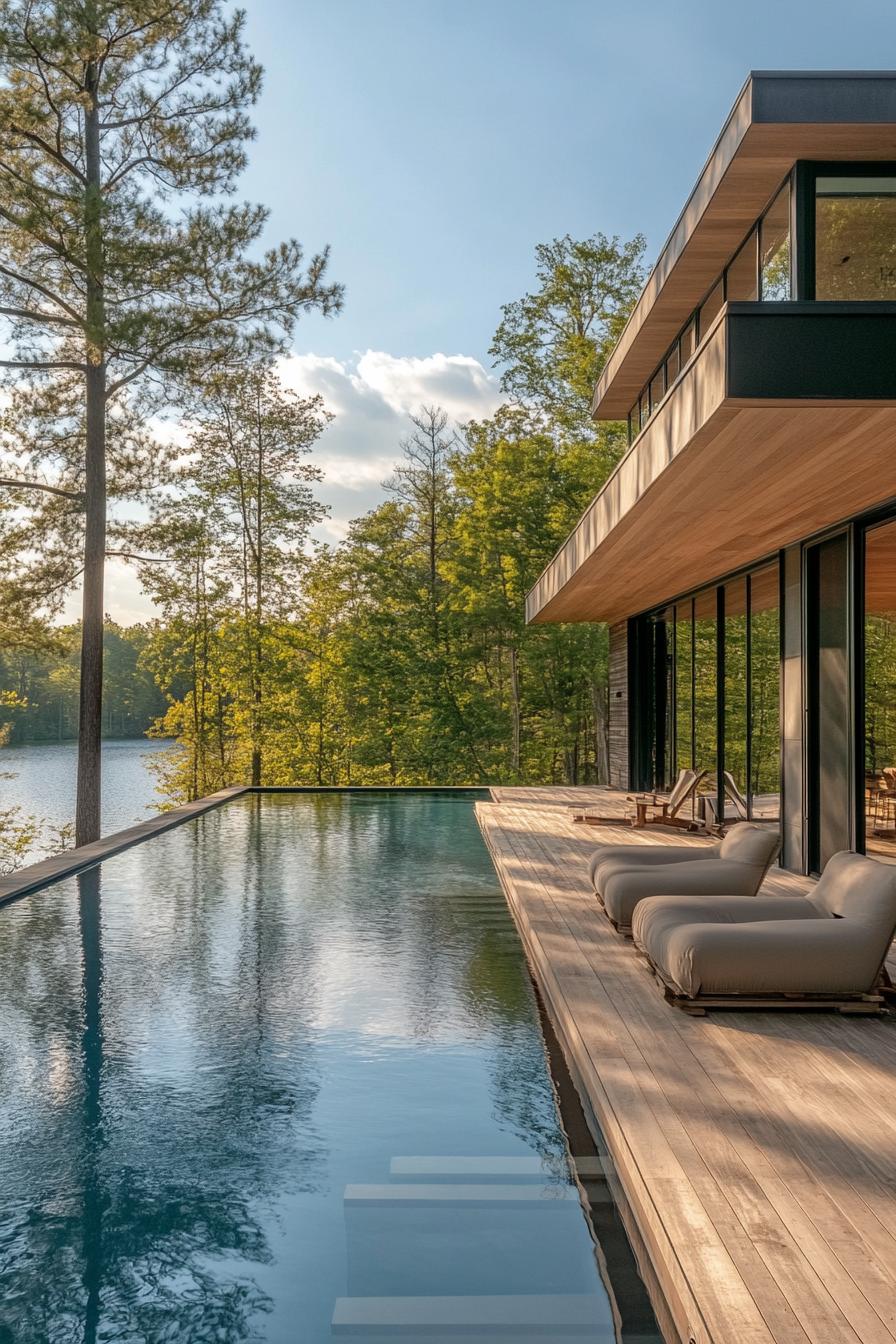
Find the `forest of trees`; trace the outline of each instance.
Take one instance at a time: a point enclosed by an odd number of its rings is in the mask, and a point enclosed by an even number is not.
[[[228,200],[245,163],[261,72],[243,45],[243,17],[213,0],[179,0],[173,6],[106,0],[86,7],[12,3],[0,23],[0,58],[11,82],[0,94],[0,296],[10,350],[0,422],[0,742],[79,739],[77,842],[93,839],[99,826],[100,736],[151,734],[173,741],[160,766],[161,795],[168,803],[201,796],[227,784],[436,784],[602,780],[606,777],[607,637],[602,626],[525,627],[523,596],[617,461],[626,443],[621,425],[595,426],[588,414],[594,382],[642,286],[644,239],[562,237],[536,247],[534,286],[500,312],[491,352],[505,401],[489,420],[455,425],[438,406],[422,406],[410,419],[380,506],[353,522],[343,543],[329,547],[310,542],[324,511],[316,498],[314,449],[330,418],[323,402],[285,389],[276,373],[301,313],[337,314],[343,290],[327,278],[327,249],[306,261],[294,240],[260,252],[265,209]],[[109,555],[134,565],[157,618],[126,630],[104,616],[103,571]],[[59,624],[63,598],[80,585],[84,618],[74,626]]]
[[[615,463],[625,441],[616,427],[596,428],[588,415],[592,379],[640,284],[641,241],[625,246],[599,236],[580,242],[565,238],[537,250],[537,287],[522,300],[506,307],[492,347],[508,400],[490,420],[455,427],[439,407],[424,407],[411,419],[381,506],[355,521],[339,547],[307,547],[308,531],[323,514],[314,497],[313,445],[327,424],[324,405],[284,390],[271,369],[261,365],[209,379],[191,424],[190,453],[149,496],[151,517],[121,540],[159,614],[157,621],[124,629],[106,619],[104,731],[109,736],[149,732],[175,740],[161,767],[165,796],[172,801],[200,796],[229,783],[417,784],[599,780],[606,777],[606,630],[601,625],[526,627],[523,596]],[[0,659],[7,741],[70,738],[77,724],[77,628],[35,625],[25,647],[7,648]]]

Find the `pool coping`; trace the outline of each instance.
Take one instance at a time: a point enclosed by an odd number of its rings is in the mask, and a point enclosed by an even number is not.
[[[80,872],[151,838],[221,806],[237,797],[253,794],[299,793],[304,794],[339,793],[358,794],[381,793],[490,793],[489,785],[424,786],[373,785],[357,786],[324,785],[272,786],[232,785],[199,799],[156,814],[144,821],[83,846],[73,848],[26,866],[0,878],[0,906],[30,894]]]

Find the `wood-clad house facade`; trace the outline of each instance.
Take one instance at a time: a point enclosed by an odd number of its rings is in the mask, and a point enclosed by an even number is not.
[[[592,411],[598,420],[628,420],[629,450],[527,597],[529,621],[607,621],[610,626],[610,776],[617,788],[662,789],[685,764],[707,771],[705,807],[738,809],[782,828],[784,865],[798,872],[818,872],[836,849],[856,848],[896,857],[896,73],[777,73],[750,75],[597,384]]]

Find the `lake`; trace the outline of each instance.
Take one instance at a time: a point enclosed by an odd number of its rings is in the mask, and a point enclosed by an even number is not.
[[[74,820],[77,746],[74,742],[29,745],[0,749],[0,809],[15,806],[46,821],[51,826],[61,826]],[[140,739],[136,740],[111,740],[103,743],[102,832],[110,834],[145,819],[159,808],[160,800],[149,764],[152,757],[172,745],[167,741]],[[42,857],[42,851],[36,850],[32,858]]]

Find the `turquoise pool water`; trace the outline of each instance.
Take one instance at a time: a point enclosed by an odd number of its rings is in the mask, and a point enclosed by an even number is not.
[[[441,1341],[464,1331],[466,1338],[613,1340],[617,1337],[610,1291],[569,1168],[534,997],[520,946],[474,820],[472,794],[266,795],[242,798],[105,862],[101,867],[0,909],[0,1339],[5,1344],[153,1344],[157,1342],[314,1344],[334,1338]],[[644,1337],[644,1304],[639,1298],[630,1317]]]

